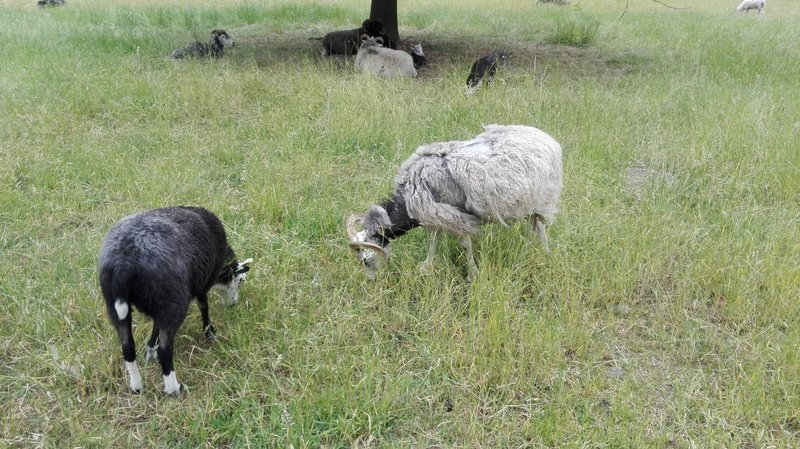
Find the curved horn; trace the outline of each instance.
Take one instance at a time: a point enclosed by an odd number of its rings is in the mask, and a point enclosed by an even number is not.
[[[360,242],[354,240],[349,243],[350,247],[355,250],[364,249],[370,249],[377,252],[383,256],[383,257],[388,258],[389,255],[387,250],[379,245],[368,242]]]
[[[364,217],[361,215],[356,215],[354,214],[347,218],[345,226],[348,237],[352,240],[356,240],[356,233],[357,235],[356,227],[356,223],[360,221]]]

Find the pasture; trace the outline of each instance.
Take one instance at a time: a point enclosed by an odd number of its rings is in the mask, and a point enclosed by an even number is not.
[[[415,79],[383,80],[355,73],[351,58],[321,58],[315,36],[357,26],[370,13],[368,0],[107,0],[68,0],[64,7],[38,10],[34,0],[5,0],[0,15],[0,404],[0,447],[519,448],[523,447],[790,448],[800,443],[800,2],[769,0],[764,16],[734,13],[737,1],[667,1],[679,10],[646,0],[574,0],[570,6],[542,5],[533,0],[479,2],[400,0],[400,32],[405,44],[421,42],[429,63]],[[464,254],[457,240],[445,239],[429,275],[417,271],[427,252],[427,233],[418,228],[394,243],[391,260],[373,283],[367,281],[346,244],[344,218],[390,196],[397,166],[420,144],[470,138],[492,123],[533,125],[552,135],[564,147],[564,185],[559,216],[548,230],[551,254],[546,255],[526,226],[489,224],[474,241],[480,276],[470,285]],[[216,294],[209,301],[218,340],[204,342],[198,309],[193,305],[175,343],[175,367],[188,392],[178,399],[164,396],[158,363],[143,363],[150,321],[136,313],[133,321],[145,391],[130,394],[116,336],[108,321],[97,281],[96,257],[103,235],[117,219],[144,208],[200,204],[221,216],[236,254],[255,259],[237,305],[227,308]],[[464,96],[467,71],[475,58],[494,48],[511,52],[510,63],[489,88]],[[237,43],[219,60],[169,60],[169,52],[195,39],[206,41],[213,28],[224,28]]]

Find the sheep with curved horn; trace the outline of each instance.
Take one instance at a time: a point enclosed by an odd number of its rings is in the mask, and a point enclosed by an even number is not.
[[[401,165],[395,180],[395,190],[392,198],[379,205],[371,205],[364,216],[352,215],[346,221],[346,231],[360,262],[364,264],[367,276],[373,279],[378,267],[379,255],[388,258],[391,242],[416,227],[422,226],[432,232],[428,256],[422,266],[430,269],[441,232],[445,232],[458,237],[466,250],[470,281],[479,273],[472,253],[471,236],[477,233],[484,222],[495,221],[503,224],[516,219],[527,219],[547,251],[546,223],[552,223],[557,212],[562,185],[562,163],[561,146],[548,134],[534,127],[515,125],[488,125],[485,131],[471,140],[444,142],[421,146]],[[356,230],[358,222],[364,227],[361,231]]]

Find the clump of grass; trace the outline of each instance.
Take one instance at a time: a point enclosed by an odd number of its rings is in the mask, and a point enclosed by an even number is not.
[[[572,46],[577,47],[584,47],[590,45],[595,42],[598,35],[599,27],[599,22],[585,18],[570,17],[557,20],[555,26],[553,33],[546,38],[547,43]]]

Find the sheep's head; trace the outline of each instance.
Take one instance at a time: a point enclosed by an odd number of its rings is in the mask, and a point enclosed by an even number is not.
[[[234,40],[228,35],[226,31],[218,29],[212,31],[211,34],[212,39],[214,40],[224,47],[226,46],[233,47],[235,44]]]
[[[228,304],[233,306],[238,300],[238,295],[239,289],[247,277],[247,273],[250,269],[249,265],[254,261],[251,257],[241,262],[236,261],[234,257],[231,263],[227,264],[220,274],[214,286],[213,287],[227,294]]]
[[[391,225],[388,214],[383,207],[372,205],[364,216],[352,215],[346,220],[346,231],[350,239],[350,246],[356,253],[359,262],[364,265],[366,275],[370,280],[374,279],[383,259],[389,257],[390,244],[384,233],[384,229]],[[356,225],[360,222],[363,229],[358,231]]]
[[[361,47],[373,47],[371,46],[384,47],[384,41],[383,37],[379,36],[372,37],[365,33],[360,36],[361,43],[360,44]]]

